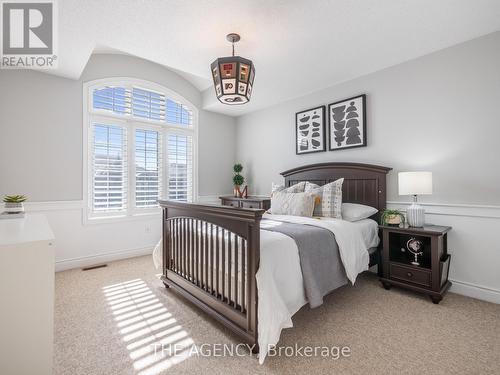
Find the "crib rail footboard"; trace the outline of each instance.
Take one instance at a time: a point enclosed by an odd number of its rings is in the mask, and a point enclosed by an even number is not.
[[[240,336],[244,342],[254,346],[257,351],[257,288],[255,276],[258,269],[260,254],[260,222],[264,210],[236,208],[225,206],[205,205],[171,201],[159,201],[163,211],[163,282]]]

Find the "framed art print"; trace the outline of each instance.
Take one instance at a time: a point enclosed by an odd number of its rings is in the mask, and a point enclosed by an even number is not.
[[[328,105],[329,127],[329,150],[332,151],[357,147],[365,147],[367,143],[366,140],[366,108],[365,103],[366,95],[362,95],[346,99]]]
[[[325,111],[326,110],[325,105],[306,110],[296,113],[296,155],[309,153],[326,151]]]

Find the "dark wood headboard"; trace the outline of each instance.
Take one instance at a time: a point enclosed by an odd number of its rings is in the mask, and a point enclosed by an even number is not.
[[[323,185],[344,177],[342,201],[348,203],[355,203],[367,205],[377,208],[380,211],[385,209],[386,205],[386,175],[392,168],[385,167],[367,164],[339,162],[330,162],[307,165],[288,170],[281,173],[285,180],[285,186],[288,187],[302,181],[309,181],[319,185]],[[375,218],[379,219],[377,214]]]

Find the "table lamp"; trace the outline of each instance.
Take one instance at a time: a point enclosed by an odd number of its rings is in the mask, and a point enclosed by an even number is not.
[[[420,171],[416,172],[402,172],[398,173],[399,195],[414,195],[413,203],[407,209],[407,221],[410,226],[415,227],[423,227],[425,222],[425,211],[423,207],[417,204],[417,195],[425,195],[432,194],[432,172],[427,172]]]

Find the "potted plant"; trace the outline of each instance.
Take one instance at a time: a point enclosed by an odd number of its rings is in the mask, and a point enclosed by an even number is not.
[[[391,225],[398,226],[405,223],[405,218],[402,212],[398,210],[390,210],[388,209],[383,211],[381,217],[381,221],[382,225]]]
[[[23,202],[27,200],[27,197],[23,195],[6,195],[3,199],[3,201],[5,205],[5,212],[9,214],[19,214],[24,212],[24,209]]]
[[[237,163],[238,164],[234,164],[233,169],[234,173],[235,173],[233,177],[234,193],[235,198],[236,197],[241,197],[242,195],[240,188],[240,186],[244,184],[245,179],[244,178],[240,173],[242,171],[243,167],[241,164]]]

